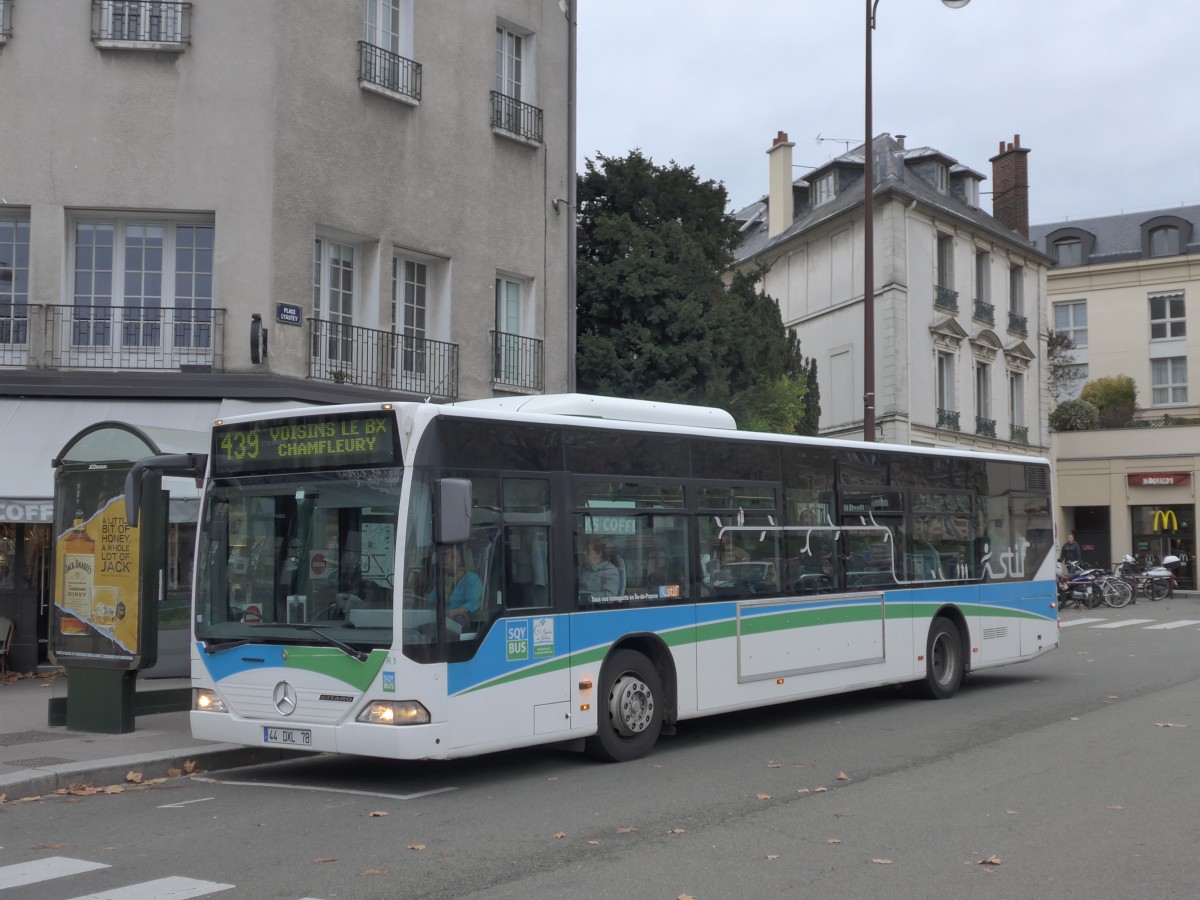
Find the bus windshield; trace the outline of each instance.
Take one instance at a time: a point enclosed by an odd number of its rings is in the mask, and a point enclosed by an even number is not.
[[[360,646],[390,646],[391,639],[395,557],[401,470],[394,468],[233,478],[215,482],[208,491],[197,563],[198,574],[195,607],[196,636],[217,650],[222,642],[246,640],[333,643],[325,634],[337,635],[335,640]]]

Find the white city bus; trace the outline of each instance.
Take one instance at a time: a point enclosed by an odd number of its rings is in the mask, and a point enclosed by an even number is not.
[[[578,741],[600,759],[627,760],[648,753],[664,730],[699,716],[890,684],[908,683],[934,699],[954,696],[966,673],[1033,659],[1058,645],[1049,466],[1043,459],[739,432],[721,410],[564,394],[451,404],[357,404],[227,418],[214,424],[198,537],[192,628],[193,734],[209,740],[404,759],[451,758],[543,743]]]

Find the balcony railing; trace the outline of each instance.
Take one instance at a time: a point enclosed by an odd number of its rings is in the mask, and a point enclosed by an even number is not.
[[[544,342],[538,339],[508,333],[489,331],[493,349],[493,383],[500,386],[539,391],[544,390]]]
[[[424,338],[317,319],[310,319],[310,373],[313,378],[406,392],[439,399],[454,400],[458,398],[458,345]]]
[[[936,286],[935,290],[934,305],[939,308],[957,312],[958,310],[958,292],[941,286]]]
[[[955,431],[960,431],[959,411],[937,408],[937,428]]]
[[[38,308],[29,306],[26,302],[0,298],[0,366],[26,366],[29,361],[29,340],[31,323],[30,318],[38,313]]]
[[[46,366],[52,368],[147,369],[160,370],[196,369],[210,371],[223,371],[223,335],[224,309],[187,309],[122,306],[80,306],[46,306]]]
[[[15,0],[0,0],[0,44],[5,43],[12,35],[12,7]]]
[[[491,124],[493,128],[516,135],[528,141],[541,144],[543,136],[543,113],[541,109],[496,91],[491,91],[492,111]]]
[[[1028,426],[1010,425],[1010,441],[1015,443],[1028,444]]]
[[[173,2],[169,0],[92,0],[92,41],[99,47],[118,48],[182,50],[190,41],[191,2]]]
[[[976,424],[975,433],[981,436],[992,437],[996,437],[996,421],[992,419],[976,416],[975,420]]]
[[[1028,335],[1028,322],[1027,317],[1009,310],[1008,317],[1008,330],[1024,336]]]
[[[416,62],[365,41],[359,41],[360,61],[360,81],[363,86],[379,88],[386,93],[420,101],[422,89],[422,65]]]
[[[994,313],[994,305],[975,298],[974,303],[974,310],[973,315],[974,319],[990,324],[994,324],[995,320]]]

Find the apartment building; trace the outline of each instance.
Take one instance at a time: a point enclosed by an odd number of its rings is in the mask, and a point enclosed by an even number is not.
[[[449,401],[568,388],[570,205],[573,168],[569,154],[570,25],[558,0],[238,0],[0,0],[0,79],[5,96],[0,134],[0,419],[5,447],[0,481],[0,550],[0,614],[18,613],[17,660],[32,642],[31,609],[47,608],[38,547],[47,546],[52,458],[72,435],[100,420],[202,433],[215,416],[237,409],[380,398]]]
[[[993,158],[993,214],[980,205],[982,175],[934,147],[907,148],[905,137],[883,134],[873,140],[874,264],[875,403],[878,440],[926,446],[945,446],[1038,455],[1048,450],[1047,400],[1044,388],[1045,278],[1051,259],[1029,242],[1027,150],[1016,137]],[[769,193],[737,214],[744,236],[737,262],[745,271],[765,265],[764,290],[780,304],[784,324],[795,329],[805,353],[816,358],[822,406],[821,434],[854,438],[862,435],[864,398],[864,145],[851,149],[799,179],[793,179],[793,144],[781,131],[768,151]]]
[[[1189,325],[1200,289],[1200,205],[1182,206],[1037,225],[1030,232],[1038,247],[1055,260],[1047,276],[1047,296],[1051,311],[1051,327],[1070,336],[1074,344],[1074,391],[1055,400],[1069,399],[1093,378],[1123,375],[1132,377],[1138,390],[1134,427],[1053,434],[1059,529],[1074,529],[1090,560],[1107,566],[1127,552],[1157,557],[1174,552],[1190,562],[1180,572],[1182,583],[1195,588],[1196,474],[1200,464],[1200,425],[1182,424],[1200,417],[1200,391],[1190,385],[1200,358],[1200,328]]]

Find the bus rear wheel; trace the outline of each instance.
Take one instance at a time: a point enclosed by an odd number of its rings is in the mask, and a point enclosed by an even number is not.
[[[586,740],[586,751],[594,758],[617,762],[632,760],[643,756],[653,748],[662,729],[663,697],[661,678],[652,663],[643,654],[623,648],[612,654],[601,669],[597,734]]]
[[[956,694],[962,682],[964,670],[964,662],[961,637],[958,627],[950,619],[938,616],[932,623],[927,640],[926,663],[926,674],[924,679],[915,685],[918,694],[929,699],[948,699]]]

